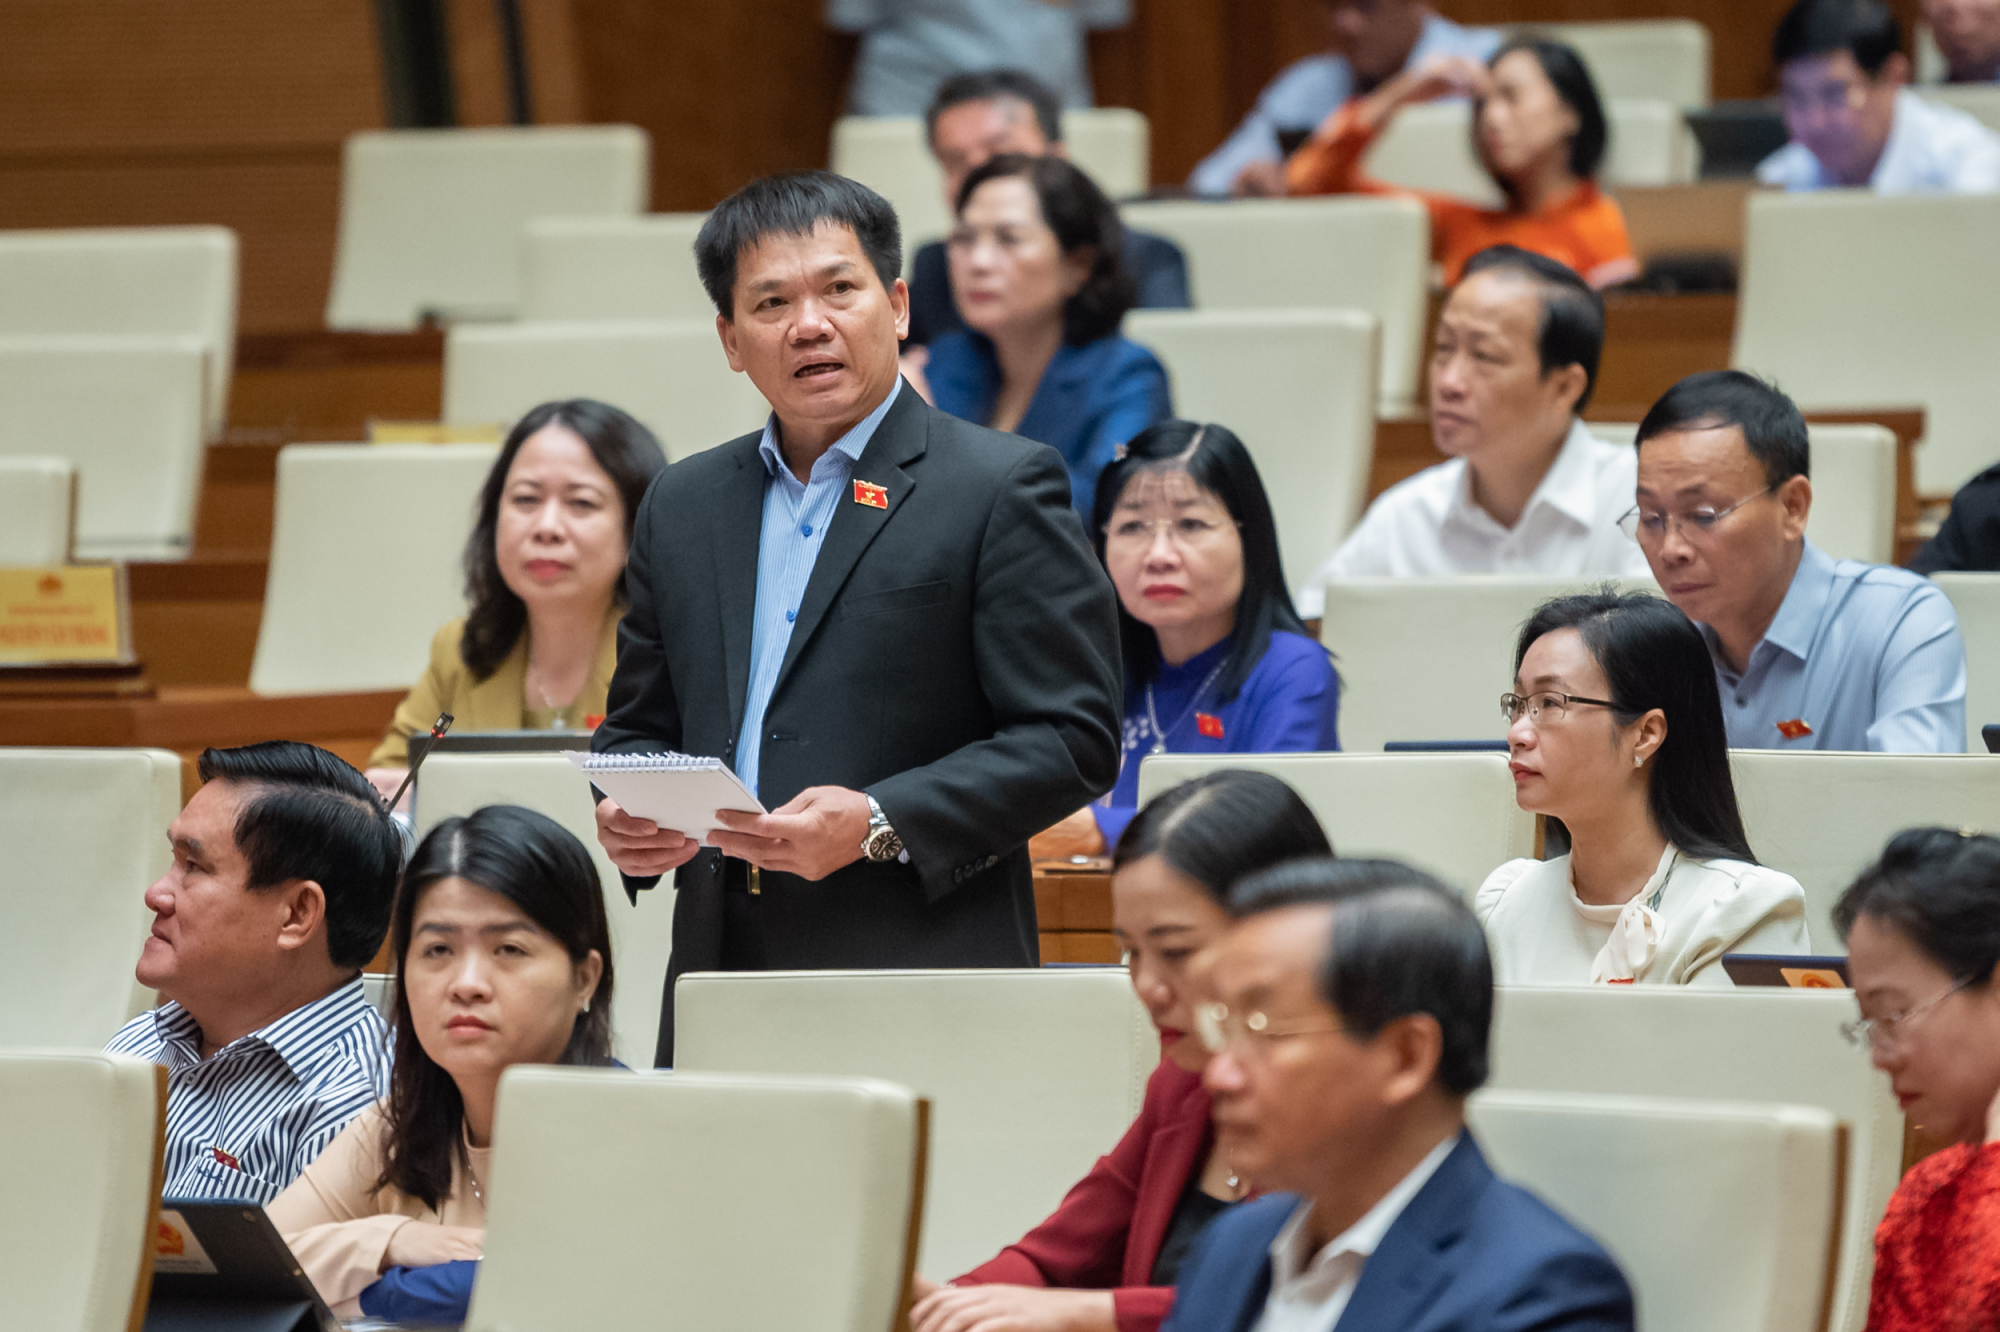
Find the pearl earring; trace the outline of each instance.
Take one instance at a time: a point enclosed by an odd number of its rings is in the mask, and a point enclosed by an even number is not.
[[[1643,765],[1643,757],[1635,754],[1634,761],[1635,768],[1642,767]]]

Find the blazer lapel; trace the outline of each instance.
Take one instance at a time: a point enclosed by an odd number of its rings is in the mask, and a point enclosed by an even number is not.
[[[1205,1156],[1212,1138],[1208,1094],[1196,1080],[1189,1095],[1176,1106],[1176,1118],[1162,1125],[1154,1136],[1141,1179],[1155,1178],[1176,1182],[1171,1195],[1163,1188],[1138,1200],[1143,1206],[1135,1211],[1126,1248],[1127,1262],[1124,1278],[1126,1285],[1150,1285],[1152,1271],[1181,1195]]]
[[[736,469],[716,494],[713,515],[714,563],[726,686],[731,716],[730,735],[740,732],[746,701],[758,572],[763,502],[768,474],[758,450],[760,436],[753,436],[737,446]]]
[[[1462,1235],[1477,1196],[1494,1177],[1468,1132],[1462,1130],[1457,1145],[1391,1226],[1374,1254],[1367,1261],[1349,1303],[1335,1327],[1335,1332],[1355,1332],[1359,1329],[1413,1326],[1455,1272],[1448,1253]]]

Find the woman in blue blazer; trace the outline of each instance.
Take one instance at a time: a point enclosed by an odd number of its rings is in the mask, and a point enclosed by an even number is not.
[[[1122,263],[1122,230],[1114,207],[1086,174],[1061,158],[1013,154],[992,159],[969,175],[958,196],[956,224],[947,244],[953,295],[967,327],[931,342],[923,372],[936,407],[964,419],[1049,444],[1065,457],[1078,510],[1089,510],[1098,474],[1121,445],[1147,426],[1173,415],[1166,371],[1153,353],[1119,335],[1119,324],[1134,300],[1134,286]]]

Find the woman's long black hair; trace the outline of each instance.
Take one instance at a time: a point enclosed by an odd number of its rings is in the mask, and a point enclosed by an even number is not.
[[[596,867],[578,839],[548,816],[519,806],[495,805],[437,824],[419,845],[406,868],[392,918],[391,934],[396,967],[393,1065],[381,1175],[376,1187],[392,1186],[436,1210],[450,1193],[454,1155],[462,1152],[463,1101],[453,1078],[426,1053],[416,1034],[405,981],[415,913],[425,891],[440,880],[457,877],[505,898],[562,945],[574,963],[582,963],[594,949],[602,960],[602,971],[586,1012],[578,1015],[560,1064],[595,1066],[611,1064],[612,955],[606,914]]]
[[[1580,55],[1568,44],[1526,33],[1503,42],[1486,63],[1490,71],[1506,56],[1520,50],[1532,54],[1557,94],[1577,117],[1579,127],[1569,142],[1569,170],[1582,180],[1595,180],[1609,143],[1608,123],[1596,85]],[[1516,201],[1514,187],[1493,172],[1480,148],[1478,129],[1484,98],[1476,102],[1472,121],[1473,149],[1476,157],[1511,203]]]
[[[1666,715],[1667,735],[1650,760],[1649,808],[1663,836],[1686,856],[1695,859],[1729,859],[1754,863],[1734,791],[1726,733],[1712,659],[1701,633],[1681,610],[1659,596],[1606,589],[1556,598],[1541,605],[1520,632],[1515,661],[1517,675],[1528,648],[1547,633],[1575,628],[1607,680],[1615,718],[1624,726],[1656,707]]]
[[[1100,474],[1094,499],[1092,539],[1101,562],[1105,559],[1106,527],[1128,484],[1143,473],[1184,471],[1198,487],[1216,496],[1239,527],[1244,563],[1243,589],[1236,608],[1232,646],[1217,680],[1218,702],[1233,700],[1267,650],[1274,630],[1309,636],[1292,600],[1283,574],[1274,517],[1258,471],[1241,439],[1224,426],[1169,419],[1141,431]],[[1161,655],[1155,630],[1131,616],[1120,602],[1118,613],[1123,659],[1130,684],[1141,687],[1156,675]]]
[[[1219,904],[1226,904],[1233,883],[1259,870],[1297,859],[1333,856],[1333,847],[1311,809],[1290,786],[1275,776],[1246,769],[1222,769],[1188,780],[1153,797],[1129,823],[1114,852],[1114,870],[1150,855],[1157,855],[1178,874],[1203,888]]]

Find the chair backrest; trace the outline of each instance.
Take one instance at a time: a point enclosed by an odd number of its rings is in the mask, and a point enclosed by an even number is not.
[[[0,1046],[102,1046],[131,1014],[135,992],[133,969],[153,921],[142,895],[171,863],[165,832],[181,807],[181,763],[174,753],[156,749],[0,748],[0,847],[6,848],[0,895],[9,924],[0,935]]]
[[[920,1270],[943,1280],[984,1261],[1046,1217],[1095,1160],[1120,1138],[1141,1105],[1145,1081],[1159,1061],[1158,1041],[1122,967],[1003,970],[689,974],[676,990],[676,1070],[881,1077],[909,1086],[931,1103],[931,1164]]]
[[[1369,150],[1362,167],[1370,175],[1393,184],[1452,196],[1486,207],[1501,207],[1505,200],[1472,151],[1472,103],[1460,99],[1404,107]],[[1652,186],[1693,183],[1699,171],[1699,147],[1674,102],[1643,98],[1609,98],[1604,105],[1609,131],[1607,151],[1599,179],[1602,185]]]
[[[272,543],[263,613],[249,683],[257,693],[287,694],[408,688],[428,662],[430,643],[442,624],[464,613],[462,552],[475,520],[478,494],[499,450],[494,445],[289,445],[279,452]]]
[[[1186,255],[1194,305],[1198,310],[1353,309],[1371,313],[1382,326],[1379,413],[1396,416],[1414,410],[1419,396],[1431,261],[1429,215],[1414,200],[1355,196],[1318,199],[1232,201],[1226,205],[1197,201],[1168,201],[1128,205],[1123,211],[1128,226],[1164,235],[1180,246]]]
[[[1985,754],[1917,755],[1732,750],[1731,769],[1749,843],[1759,861],[1796,878],[1805,890],[1807,926],[1815,953],[1845,952],[1831,922],[1832,905],[1863,868],[1874,861],[1893,834],[1908,827],[1932,825],[2000,833],[2000,757]]]
[[[1846,992],[1582,986],[1502,989],[1497,998],[1491,1045],[1493,1089],[1690,1098],[1812,1106],[1826,1110],[1847,1127],[1840,1251],[1836,1264],[1830,1332],[1858,1332],[1865,1322],[1873,1258],[1873,1232],[1901,1175],[1904,1123],[1885,1077],[1874,1071],[1866,1053],[1847,1044],[1838,1028],[1856,1014],[1852,996]],[[1729,1214],[1719,1209],[1709,1213],[1710,1224],[1725,1225]],[[1627,1203],[1643,1209],[1645,1194],[1634,1193]]]
[[[1527,1188],[1599,1241],[1623,1269],[1634,1291],[1639,1323],[1651,1332],[1703,1332],[1724,1326],[1752,1332],[1819,1332],[1839,1233],[1844,1161],[1840,1121],[1822,1107],[1652,1097],[1497,1091],[1474,1095],[1467,1115],[1484,1153],[1500,1175]]]
[[[343,150],[339,231],[326,323],[335,329],[394,330],[415,328],[429,312],[448,318],[511,318],[519,307],[522,227],[531,218],[549,215],[636,215],[644,211],[649,188],[649,138],[643,130],[627,125],[368,131],[349,136]]]
[[[1238,768],[1268,773],[1287,782],[1312,809],[1338,855],[1398,859],[1427,870],[1470,896],[1498,864],[1534,854],[1534,817],[1516,804],[1505,756],[1494,753],[1450,753],[1442,754],[1163,754],[1142,761],[1137,797],[1142,805],[1167,788],[1211,771]]]
[[[0,1132],[18,1146],[0,1160],[0,1276],[0,1288],[7,1292],[7,1322],[42,1332],[132,1332],[139,1327],[148,1300],[163,1174],[166,1070],[148,1061],[89,1050],[9,1050],[0,1050]]]
[[[623,409],[654,432],[671,462],[761,428],[771,408],[747,376],[730,370],[711,315],[701,319],[658,321],[559,322],[451,329],[446,339],[443,400],[445,421],[455,424],[510,424],[540,402],[577,397],[595,398]]]
[[[1691,19],[1658,19],[1517,25],[1512,32],[1549,36],[1574,48],[1588,67],[1602,99],[1658,99],[1676,107],[1704,108],[1710,104],[1711,66],[1711,38],[1706,25]]]
[[[1340,732],[1344,750],[1379,750],[1387,741],[1502,740],[1507,728],[1497,700],[1512,687],[1516,638],[1537,606],[1555,596],[1594,588],[1609,580],[1628,590],[1659,591],[1651,581],[1492,575],[1411,580],[1380,578],[1337,580],[1327,583],[1321,635],[1342,678]]]
[[[1112,200],[1143,196],[1150,187],[1150,126],[1146,114],[1128,107],[1068,108],[1060,116],[1068,156],[1091,177]]]
[[[612,1019],[615,1054],[633,1068],[653,1065],[668,961],[675,892],[670,878],[639,895],[636,908],[626,896],[621,878],[598,842],[589,782],[562,755],[546,753],[492,754],[443,752],[425,759],[416,787],[414,826],[420,837],[445,818],[465,815],[490,804],[522,805],[550,817],[574,834],[589,852],[603,888],[615,970]]]
[[[1989,128],[2000,130],[2000,86],[1990,84],[1939,84],[1912,87],[1912,91],[1928,101],[1958,109],[1971,115]]]
[[[1225,425],[1238,435],[1252,456],[1272,505],[1285,575],[1295,588],[1308,579],[1359,519],[1365,504],[1373,446],[1380,331],[1374,316],[1355,310],[1263,310],[1255,311],[1135,311],[1125,319],[1125,335],[1155,351],[1168,370],[1178,416]]]
[[[1922,492],[1950,491],[1992,463],[1991,422],[2000,415],[2000,377],[1991,373],[1990,348],[2000,342],[2000,249],[1989,242],[2000,230],[2000,196],[1882,196],[1861,190],[1804,193],[1754,192],[1748,200],[1743,270],[1731,364],[1775,379],[1803,409],[1921,405],[1927,412],[1924,445],[1916,451],[1917,485]]]
[[[2000,723],[2000,574],[1941,572],[1930,577],[1953,603],[1967,655],[1967,751],[1984,752],[1982,729],[1985,725]]]
[[[0,339],[0,455],[62,456],[77,468],[76,556],[85,559],[175,559],[185,557],[191,541],[203,456],[206,346],[193,336],[66,336]]]
[[[924,1181],[923,1108],[907,1088],[860,1078],[751,1077],[686,1074],[639,1076],[614,1071],[518,1066],[504,1074],[498,1099],[485,1255],[466,1324],[469,1332],[536,1327],[586,1327],[602,1332],[638,1332],[661,1328],[785,1328],[805,1332],[891,1332],[904,1310]]]
[[[0,566],[50,566],[68,564],[72,556],[77,488],[76,467],[66,457],[0,456]]]
[[[0,337],[43,337],[51,335],[178,335],[199,338],[208,356],[205,422],[208,434],[219,434],[224,426],[234,357],[238,290],[238,245],[235,231],[218,225],[177,227],[103,228],[0,232]]]
[[[706,213],[673,213],[626,217],[560,217],[531,219],[525,227],[520,314],[525,321],[633,319],[706,320],[712,324],[715,311],[697,275],[692,248]]]

